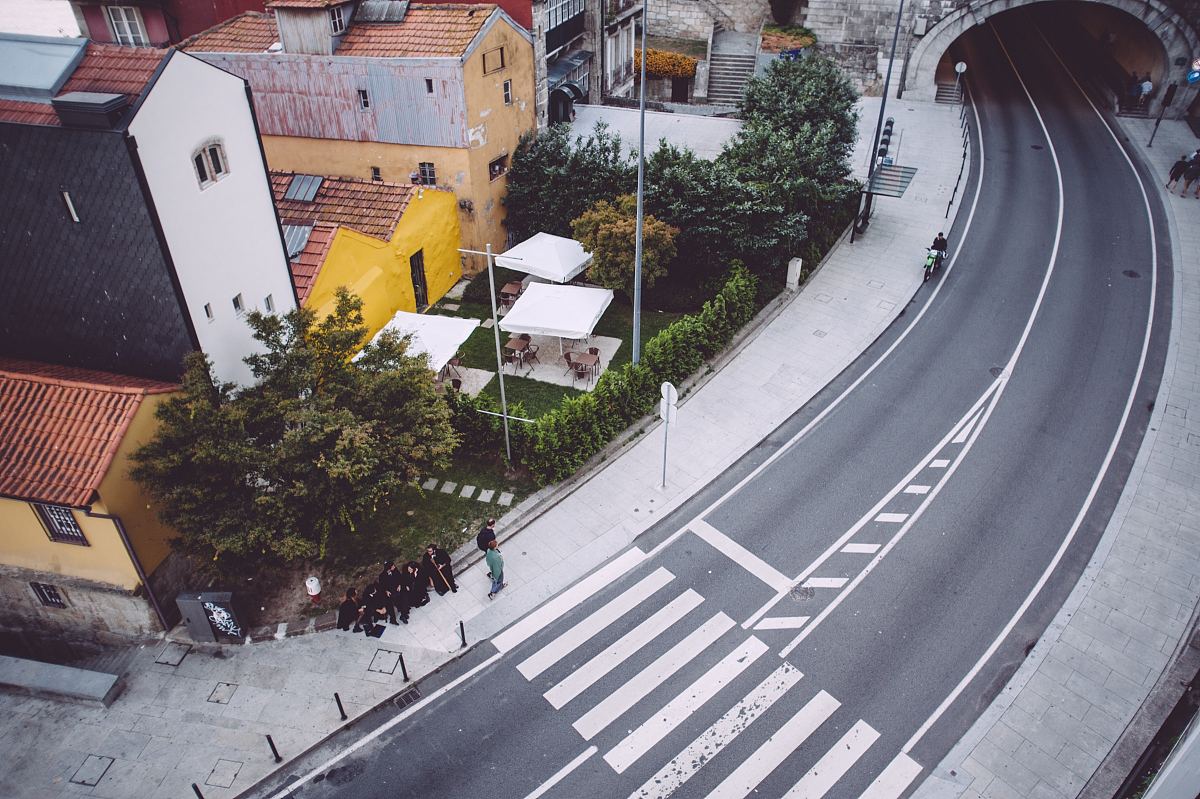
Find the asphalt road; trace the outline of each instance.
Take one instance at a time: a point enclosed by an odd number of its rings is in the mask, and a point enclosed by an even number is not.
[[[1029,18],[1002,17],[961,42],[983,136],[968,194],[979,193],[969,224],[965,212],[951,229],[952,265],[924,286],[904,316],[852,369],[715,485],[647,534],[622,560],[476,650],[423,689],[446,687],[400,723],[363,740],[358,747],[296,791],[302,797],[731,797],[899,797],[940,760],[1005,683],[1073,586],[1107,521],[1146,425],[1165,350],[1170,273],[1163,216],[1154,193],[1145,196],[1121,149]],[[288,770],[301,775],[352,742],[342,739]]]

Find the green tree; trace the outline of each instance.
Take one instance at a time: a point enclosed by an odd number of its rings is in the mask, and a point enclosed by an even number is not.
[[[766,122],[781,133],[797,134],[807,125],[816,126],[832,125],[831,141],[847,159],[851,153],[857,136],[857,92],[839,66],[829,58],[814,54],[798,60],[774,60],[763,76],[756,76],[749,81],[740,107],[742,118],[748,122]]]
[[[390,334],[358,351],[367,331],[362,325],[361,300],[341,289],[334,313],[320,321],[310,309],[300,308],[281,316],[252,313],[247,319],[264,351],[246,359],[258,382],[243,389],[214,381],[207,358],[199,354],[189,359],[181,393],[159,406],[156,437],[135,453],[133,475],[157,498],[162,519],[180,533],[175,546],[186,553],[219,561],[224,571],[245,572],[261,565],[324,557],[334,548],[353,545],[353,536],[365,520],[390,501],[400,487],[414,484],[430,470],[445,468],[457,443],[447,405],[435,394],[426,359],[407,354],[408,342]]]
[[[605,124],[599,122],[591,134],[573,138],[568,125],[553,125],[546,129],[523,134],[513,155],[507,178],[507,192],[504,199],[507,229],[519,242],[540,231],[562,236],[571,236],[571,222],[599,200],[609,200],[634,189],[636,182],[636,167],[618,135],[609,131]]]
[[[618,196],[615,201],[600,200],[572,223],[573,235],[594,258],[589,271],[591,279],[603,286],[632,295],[635,259],[636,235],[636,196],[631,194]],[[657,278],[666,274],[670,261],[675,255],[674,239],[680,230],[649,215],[643,216],[642,281],[647,288],[652,287]]]

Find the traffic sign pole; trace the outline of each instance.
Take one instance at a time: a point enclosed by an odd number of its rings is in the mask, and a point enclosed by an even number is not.
[[[662,382],[660,389],[661,398],[660,403],[660,417],[664,422],[664,439],[662,481],[662,488],[666,488],[666,480],[669,430],[671,421],[676,421],[677,415],[677,405],[678,393],[674,385],[669,382]]]

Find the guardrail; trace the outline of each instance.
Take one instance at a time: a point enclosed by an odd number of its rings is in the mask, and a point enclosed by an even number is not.
[[[960,168],[951,197],[948,202],[944,218],[948,218],[951,207],[955,201],[960,184],[965,171],[965,167],[970,145],[970,126],[967,119],[966,106],[970,94],[964,82],[962,95],[963,99],[960,106],[960,128],[962,132],[962,151]]]

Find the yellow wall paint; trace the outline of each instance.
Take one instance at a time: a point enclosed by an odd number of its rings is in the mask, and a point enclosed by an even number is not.
[[[461,262],[457,250],[460,238],[456,199],[450,192],[425,189],[412,197],[389,241],[383,241],[343,227],[339,228],[306,303],[321,317],[333,312],[337,287],[345,286],[362,298],[364,319],[370,336],[382,328],[398,310],[417,311],[409,267],[410,257],[419,250],[423,251],[429,304],[434,304],[461,278]]]
[[[79,578],[116,586],[128,590],[134,589],[140,582],[112,521],[89,517],[77,510],[72,512],[89,543],[89,547],[51,541],[31,505],[23,501],[0,498],[0,529],[3,533],[3,544],[0,548],[0,562],[15,567]]]

